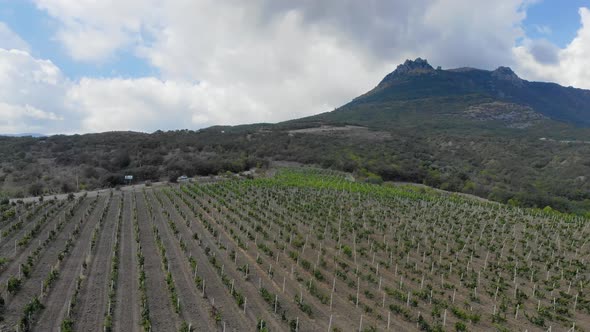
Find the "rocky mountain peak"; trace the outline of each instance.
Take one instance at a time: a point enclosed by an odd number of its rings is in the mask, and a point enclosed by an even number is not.
[[[411,73],[420,73],[434,71],[434,68],[430,65],[426,59],[418,58],[414,60],[407,60],[402,64],[398,65],[396,69],[393,74],[401,75]]]
[[[380,85],[397,78],[402,77],[409,75],[418,75],[426,73],[435,72],[434,68],[430,65],[426,59],[417,58],[414,60],[407,60],[402,64],[398,65],[396,69],[385,77],[380,84]]]
[[[493,77],[499,80],[503,80],[512,82],[518,85],[522,85],[522,80],[515,74],[513,70],[509,67],[500,66],[495,70],[492,73],[492,77]]]

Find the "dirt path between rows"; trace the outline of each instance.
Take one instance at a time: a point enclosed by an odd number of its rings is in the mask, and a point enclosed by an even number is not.
[[[383,290],[378,290],[378,283],[370,284],[361,279],[361,289],[373,291],[374,298],[369,299],[364,292],[359,293],[359,308],[355,308],[349,299],[356,296],[356,289],[348,286],[340,279],[336,277],[335,273],[338,269],[335,257],[340,261],[345,263],[353,270],[355,266],[354,260],[343,255],[338,255],[337,248],[337,242],[329,237],[323,239],[323,247],[324,253],[321,257],[326,258],[324,267],[317,267],[326,277],[322,284],[328,290],[334,277],[337,291],[334,295],[334,308],[340,317],[333,317],[339,321],[354,315],[359,317],[362,313],[360,308],[364,305],[372,306],[373,310],[371,315],[364,314],[363,319],[364,323],[375,326],[385,325],[385,321],[377,316],[381,311],[381,317],[387,317],[390,303],[405,305],[405,303],[400,303],[386,295],[385,302],[382,302],[383,296]],[[298,228],[302,235],[313,236],[313,227],[305,223],[305,219],[310,224],[319,222],[303,212],[296,217],[292,217],[293,221],[297,220]],[[379,275],[382,279],[381,289],[385,289],[386,285],[395,290],[398,284],[394,280],[387,268],[382,266]],[[395,330],[406,330],[414,325],[392,316],[391,326]],[[270,216],[267,212],[267,219],[280,218],[280,214],[289,214],[282,205],[275,205],[270,209]],[[319,249],[311,247],[305,250],[305,254],[300,253],[300,259],[305,259],[311,262],[316,260]],[[371,261],[369,257],[361,257],[358,262],[361,269],[369,268],[361,265],[367,264]],[[312,275],[298,266],[297,270],[308,278]],[[376,262],[387,261],[387,257],[376,255]],[[412,284],[412,280],[405,280],[404,284],[408,285]],[[299,210],[304,211],[304,207],[300,206]],[[291,246],[290,250],[299,250]],[[356,278],[352,274],[350,278]],[[364,244],[358,243],[359,247]],[[248,213],[253,213],[252,209]]]
[[[132,193],[124,193],[124,200],[123,218],[121,228],[120,251],[120,264],[118,280],[118,285],[115,310],[113,324],[115,331],[126,332],[137,332],[141,331],[140,322],[141,321],[139,307],[138,275],[137,270],[138,265],[136,251],[137,246],[135,241],[133,228],[132,197]]]
[[[236,265],[227,256],[227,252],[222,253],[209,232],[203,226],[198,220],[191,223],[191,227],[188,232],[196,232],[199,236],[202,242],[200,248],[195,241],[191,241],[190,245],[196,248],[196,252],[202,252],[202,248],[207,247],[211,249],[216,255],[216,259],[220,260],[225,267],[224,272],[229,278],[234,280],[236,289],[239,289],[247,299],[247,304],[246,313],[251,323],[257,324],[259,318],[263,319],[268,327],[272,330],[281,330],[287,327],[281,324],[279,317],[273,315],[271,306],[263,301],[256,286],[252,282],[258,282],[258,276],[265,278],[264,285],[266,288],[267,281],[263,274],[265,273],[257,273],[256,265],[254,261],[250,262],[250,274],[249,281],[245,280],[243,274],[236,270]],[[189,218],[194,218],[192,211],[190,211],[184,202],[177,201],[180,207]],[[239,252],[241,251],[231,238],[227,237],[225,243],[231,243],[234,248]],[[282,301],[283,308],[288,304]],[[182,228],[187,229],[183,223]],[[205,255],[204,259],[208,259]]]
[[[52,206],[52,207],[44,210],[30,220],[24,220],[22,228],[11,233],[0,241],[0,257],[13,258],[26,249],[16,245],[16,243],[21,240],[24,235],[28,233],[46,214],[48,218],[43,225],[41,230],[38,235],[45,233],[45,229],[49,223],[54,220],[56,216],[63,215],[65,210],[71,206],[71,203],[59,208]],[[37,242],[35,241],[31,241],[28,246]],[[15,245],[17,250],[15,252]]]
[[[207,299],[203,299],[201,291],[197,289],[193,278],[193,274],[186,259],[185,255],[182,251],[176,238],[172,233],[167,224],[167,220],[163,214],[159,204],[154,196],[151,190],[148,193],[156,218],[155,222],[157,226],[167,253],[170,270],[174,279],[181,305],[181,312],[185,321],[192,325],[195,331],[211,331],[218,330],[210,313],[210,306]]]
[[[41,246],[41,242],[47,238],[49,231],[53,229],[57,224],[59,220],[65,218],[65,211],[61,211],[53,215],[52,215],[48,221],[44,224],[36,238],[31,240],[24,248],[17,246],[16,256],[13,256],[6,265],[2,268],[2,272],[0,274],[0,285],[5,285],[8,279],[13,276],[17,276],[18,277],[21,264],[25,263],[29,254]],[[84,206],[78,208],[85,209],[88,204],[87,200]],[[14,253],[14,249],[10,250],[15,254]],[[14,243],[10,246],[14,247]]]
[[[300,317],[300,324],[311,324],[308,328],[316,328],[328,323],[330,315],[333,315],[333,322],[332,326],[353,326],[357,324],[352,317],[356,316],[358,317],[363,313],[361,308],[355,308],[346,297],[347,293],[340,280],[338,282],[340,291],[334,293],[334,309],[332,313],[327,309],[325,304],[320,303],[317,299],[309,294],[305,285],[304,290],[304,300],[313,307],[314,314],[314,318]],[[311,273],[305,270],[296,264],[280,251],[274,251],[279,255],[280,264],[276,264],[275,260],[268,257],[264,254],[260,253],[260,258],[262,262],[262,266],[274,266],[275,276],[273,279],[273,287],[282,280],[282,276],[291,281],[287,283],[286,292],[294,295],[302,292],[296,288],[302,286],[300,283],[292,281],[293,277],[290,273],[289,269],[294,268],[295,272],[307,282],[312,277]],[[255,212],[245,203],[246,210],[242,211],[243,215],[236,215],[224,207],[222,209],[223,213],[235,217],[239,220],[247,220],[251,214],[255,218],[268,219],[268,212],[266,217],[262,217]],[[331,275],[325,282],[313,281],[324,295],[329,295],[332,281]],[[209,203],[204,200],[200,200],[197,204],[210,207],[212,212],[216,219],[223,220],[228,220],[229,218],[221,214]],[[248,255],[250,260],[253,260],[252,255],[258,254],[258,249],[251,244],[248,248],[250,252]],[[312,262],[316,260],[316,256],[310,253],[313,251],[309,249],[306,252],[305,258]],[[368,325],[375,323],[369,315],[364,314],[364,322]],[[256,233],[250,224],[245,227]],[[268,242],[258,237],[261,243]],[[272,243],[268,243],[269,247],[274,247]]]
[[[68,224],[66,224],[62,230],[56,237],[40,254],[30,274],[29,278],[23,280],[20,291],[13,297],[8,297],[6,302],[5,317],[5,321],[0,327],[2,331],[14,328],[21,317],[25,305],[36,296],[40,295],[43,281],[51,270],[52,266],[57,262],[58,253],[63,249],[65,243],[73,230],[83,217],[88,206],[88,201],[81,205],[75,212],[73,217]]]
[[[18,238],[19,234],[24,234],[23,229],[25,229],[28,225],[32,225],[50,211],[57,205],[55,201],[50,201],[52,202],[47,202],[47,205],[41,207],[40,210],[29,218],[27,218],[28,211],[26,210],[21,213],[21,214],[14,217],[9,221],[5,222],[0,230],[0,235],[6,231],[10,233],[5,236],[0,236],[0,254],[4,257],[8,257],[12,253],[10,249],[14,249],[14,239]],[[21,230],[10,231],[10,228],[17,224],[20,221],[24,222]],[[38,206],[34,206],[28,209],[32,210],[37,209]],[[8,250],[4,249],[8,246]]]
[[[325,277],[324,281],[320,282],[316,280],[318,288],[326,295],[330,293],[330,289],[334,280],[336,288],[333,299],[333,323],[346,326],[358,324],[358,319],[355,323],[353,317],[359,319],[362,314],[364,325],[378,326],[386,324],[383,318],[388,316],[388,305],[390,301],[386,299],[384,307],[381,302],[383,291],[376,291],[375,299],[367,299],[363,291],[359,293],[359,307],[357,308],[350,299],[356,297],[356,288],[348,286],[334,274],[337,270],[336,263],[332,258],[337,256],[333,249],[338,247],[335,242],[331,243],[329,238],[323,240],[323,245],[324,254],[320,256],[325,258],[325,267],[320,266],[316,267]],[[313,229],[302,220],[307,219],[309,223],[318,223],[308,216],[303,211],[301,216],[293,217],[292,223],[297,219],[298,229],[302,235],[314,238]],[[281,270],[288,274],[289,265],[294,265],[294,270],[306,280],[312,279],[312,274],[298,265],[285,255],[281,254],[285,258],[282,258]],[[316,261],[319,248],[308,247],[303,254],[299,249],[289,245],[287,250],[298,252],[300,260],[304,259],[311,263]],[[277,205],[267,211],[265,219],[270,220],[274,218],[280,219],[280,211],[286,214],[282,206]],[[391,325],[394,330],[406,330],[409,326],[404,322],[392,320]],[[260,211],[256,212],[251,208],[243,212],[260,217]],[[374,310],[371,314],[363,311],[363,305],[368,305]],[[360,288],[366,290],[366,285],[363,280],[359,279],[361,284]],[[383,312],[380,319],[375,318],[379,311]],[[345,260],[351,267],[355,266],[352,262]],[[318,303],[318,310],[324,310],[322,306]],[[350,280],[357,280],[353,274]],[[387,270],[382,267],[381,272]],[[301,206],[300,210],[305,211]],[[226,207],[225,211],[229,212]]]
[[[76,286],[76,282],[77,278],[81,272],[81,267],[89,251],[92,231],[99,220],[100,216],[108,198],[103,201],[101,201],[93,212],[89,219],[83,223],[83,227],[78,238],[75,242],[74,247],[70,249],[70,253],[62,263],[59,269],[59,275],[57,280],[55,281],[48,294],[41,302],[48,304],[41,314],[34,329],[36,331],[58,331],[61,323],[67,312],[69,302]],[[64,230],[59,234],[65,237],[69,236],[70,232]],[[66,239],[60,242],[60,250],[63,249]]]
[[[294,300],[300,293],[300,289],[297,282],[293,282],[293,278],[286,274],[282,275],[274,262],[258,249],[256,245],[248,240],[246,245],[247,249],[238,248],[238,265],[248,264],[251,284],[259,282],[271,292],[277,294],[282,306],[287,309],[288,318],[292,320],[298,319],[298,326],[300,330],[305,331],[323,330],[327,329],[327,320],[318,320],[318,316],[317,311],[321,311],[315,303],[315,299],[310,297],[304,292],[304,302],[310,305],[314,308],[314,312],[313,317],[310,317],[298,308]],[[227,220],[226,216],[221,215],[215,208],[203,200],[195,203],[203,207],[208,206],[210,213],[203,211],[206,218],[216,222],[218,230],[228,241],[232,240],[225,230],[217,220]],[[282,290],[282,276],[286,276],[285,289],[284,293]],[[268,267],[273,265],[273,277],[271,278],[268,273]],[[259,238],[258,243],[263,242]],[[260,262],[258,264],[256,256]]]
[[[150,316],[152,331],[176,331],[180,325],[178,317],[171,306],[170,299],[166,286],[165,277],[161,267],[161,263],[159,254],[157,250],[151,227],[152,223],[148,216],[147,205],[142,193],[136,192],[140,241],[145,259],[144,267],[146,278],[147,299]]]
[[[87,272],[88,278],[84,282],[79,297],[79,306],[76,311],[75,328],[80,331],[89,331],[94,330],[103,325],[106,308],[112,261],[112,251],[115,238],[115,232],[120,201],[121,199],[120,195],[115,194],[112,199],[111,205],[103,224],[99,232],[99,238],[96,244],[96,250],[92,257],[92,261]]]

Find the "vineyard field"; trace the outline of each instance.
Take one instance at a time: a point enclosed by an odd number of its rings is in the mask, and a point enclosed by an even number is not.
[[[62,200],[53,199],[13,205],[0,224],[0,331],[555,331],[590,331],[590,220],[549,210],[524,209],[420,187],[355,182],[349,174],[312,168],[278,168],[272,175],[250,179],[232,177],[206,184],[186,183],[107,191],[91,197],[86,195]]]

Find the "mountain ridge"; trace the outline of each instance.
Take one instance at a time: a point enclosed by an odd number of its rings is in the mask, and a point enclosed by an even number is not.
[[[388,74],[372,89],[332,112],[336,112],[363,104],[380,104],[403,101],[420,100],[428,98],[436,98],[466,96],[476,97],[473,102],[487,103],[491,100],[510,103],[528,107],[552,120],[565,122],[577,126],[590,127],[590,90],[579,89],[571,87],[563,87],[556,83],[528,81],[521,78],[509,67],[500,66],[494,70],[487,70],[472,68],[460,68],[443,70],[439,66],[436,70],[424,59],[418,58],[414,60],[407,60],[392,72]],[[462,108],[475,105],[470,104]]]

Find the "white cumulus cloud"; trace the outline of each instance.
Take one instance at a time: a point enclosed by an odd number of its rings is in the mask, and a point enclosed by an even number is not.
[[[68,53],[76,60],[93,62],[94,61],[102,62],[112,58],[118,49],[141,42],[142,20],[148,19],[152,13],[158,13],[158,1],[130,0],[121,1],[111,0],[35,0],[37,7],[59,20],[60,25],[56,33],[56,39],[61,42]]]
[[[590,68],[588,65],[590,57],[590,10],[586,8],[580,8],[579,11],[581,22],[581,26],[573,40],[562,49],[545,41],[531,40],[527,40],[523,45],[514,48],[514,53],[519,71],[528,78],[536,80],[553,81],[568,86],[590,89]]]
[[[154,131],[164,128],[197,128],[214,123],[233,123],[237,121],[226,116],[223,110],[230,108],[244,107],[244,113],[248,112],[249,100],[242,98],[244,96],[228,95],[223,91],[213,89],[205,84],[173,81],[166,81],[150,77],[135,79],[95,79],[85,78],[69,89],[66,98],[69,108],[79,110],[82,119],[80,124],[82,132],[92,132],[114,130],[125,130]],[[215,101],[224,101],[220,105]]]
[[[0,49],[0,120],[0,133],[45,132],[67,131],[64,120],[68,113],[63,106],[64,97],[69,85],[68,80],[64,78],[59,68],[50,61],[35,58],[25,51]]]
[[[0,123],[0,133],[9,134],[32,133],[38,133],[45,130],[45,126],[48,120],[53,121],[63,120],[54,113],[41,110],[27,104],[23,105],[11,104],[0,102],[0,117],[2,120]]]

